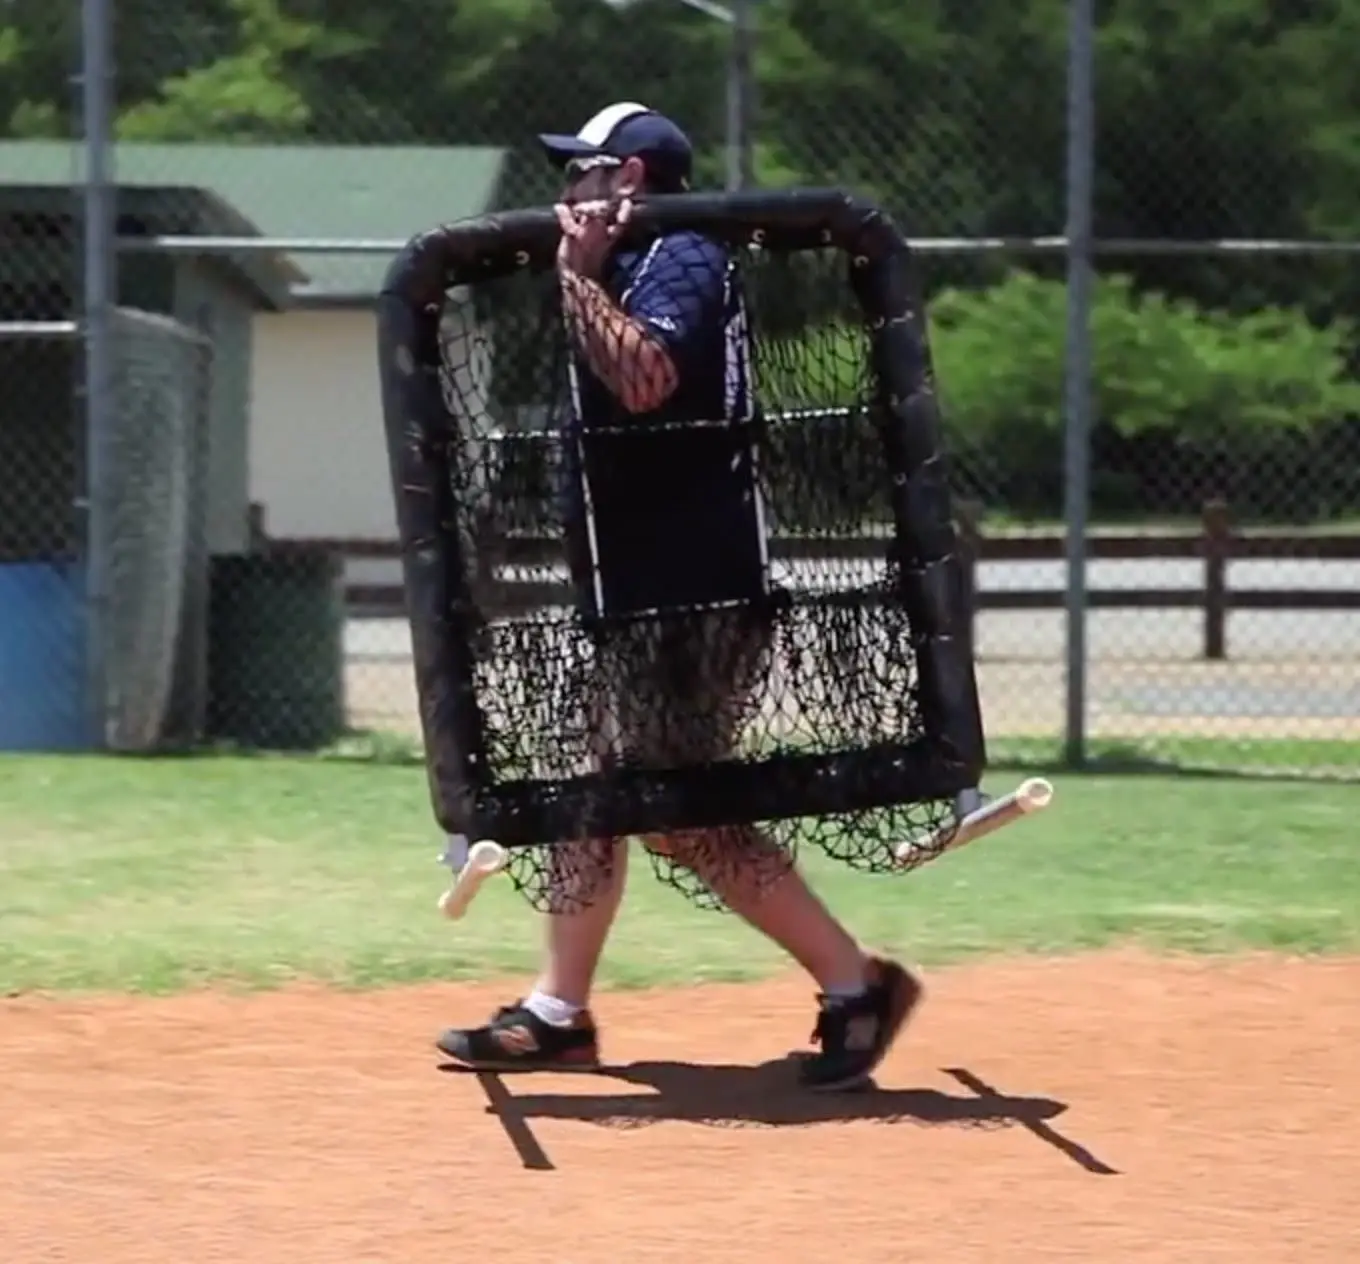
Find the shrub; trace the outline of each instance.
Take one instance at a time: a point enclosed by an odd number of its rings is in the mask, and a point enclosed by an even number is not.
[[[1276,307],[1241,316],[1202,310],[1190,302],[1154,293],[1137,294],[1129,277],[1113,276],[1098,281],[1093,312],[1094,384],[1098,416],[1127,438],[1148,430],[1171,429],[1190,441],[1222,437],[1249,444],[1255,436],[1306,432],[1360,406],[1360,386],[1345,377],[1346,347],[1354,331],[1340,323],[1319,329],[1300,311]],[[1013,271],[1002,284],[981,292],[947,291],[936,297],[931,314],[937,364],[950,405],[971,434],[979,438],[1007,431],[1016,423],[1061,431],[1066,285]]]
[[[1093,310],[1093,402],[1095,411],[1093,493],[1096,510],[1105,514],[1195,512],[1208,495],[1229,495],[1239,507],[1266,515],[1288,512],[1299,518],[1337,507],[1337,438],[1360,411],[1360,384],[1346,375],[1346,359],[1355,331],[1346,321],[1319,328],[1297,309],[1267,308],[1242,316],[1202,309],[1188,300],[1137,291],[1127,276],[1106,276],[1097,282]],[[958,486],[994,508],[1032,515],[1057,513],[1062,501],[1066,285],[1017,270],[988,290],[943,290],[931,305],[931,337],[944,422]],[[803,357],[849,366],[862,356],[859,331],[816,329],[771,358],[761,384],[785,406],[840,406],[852,401],[859,383],[846,371],[810,390]],[[1360,501],[1360,478],[1351,478],[1353,497]],[[861,427],[864,443],[876,441]]]

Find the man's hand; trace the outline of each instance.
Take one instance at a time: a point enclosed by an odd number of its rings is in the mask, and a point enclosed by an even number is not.
[[[679,374],[667,350],[635,320],[625,314],[599,282],[607,258],[628,225],[634,205],[627,197],[616,203],[600,202],[560,205],[555,208],[562,235],[556,257],[564,313],[574,342],[593,374],[601,380],[628,413],[654,412],[676,388]]]
[[[604,201],[571,205],[559,204],[555,208],[562,234],[557,255],[558,272],[596,279],[602,274],[606,259],[628,224],[632,211],[632,201],[626,198],[616,204]]]

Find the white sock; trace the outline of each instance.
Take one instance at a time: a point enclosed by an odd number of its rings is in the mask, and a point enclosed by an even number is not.
[[[583,1007],[568,1002],[535,989],[524,1002],[524,1008],[542,1021],[552,1026],[563,1027],[570,1025]]]
[[[861,982],[838,985],[824,989],[822,994],[828,1004],[833,1004],[856,999],[863,996],[868,990],[868,982],[860,981]]]

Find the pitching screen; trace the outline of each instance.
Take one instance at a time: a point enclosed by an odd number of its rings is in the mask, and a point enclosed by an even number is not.
[[[939,449],[924,318],[904,241],[877,211],[833,194],[662,198],[641,208],[632,234],[591,286],[573,292],[552,266],[559,233],[550,213],[535,211],[445,228],[416,240],[392,269],[381,318],[385,401],[435,809],[445,828],[526,848],[520,878],[533,879],[532,844],[761,821],[788,849],[811,840],[856,865],[889,868],[895,841],[948,823],[955,793],[977,784],[983,752],[943,457]],[[610,345],[589,305],[603,294],[628,318]]]

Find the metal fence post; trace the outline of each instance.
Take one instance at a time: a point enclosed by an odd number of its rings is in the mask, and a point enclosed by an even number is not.
[[[727,140],[728,188],[734,190],[753,188],[755,183],[754,164],[754,51],[755,35],[753,0],[733,0],[733,18],[727,80]]]
[[[1089,507],[1092,413],[1092,368],[1091,317],[1093,281],[1093,175],[1095,136],[1093,0],[1071,0],[1069,15],[1066,202],[1067,280],[1065,379],[1064,517],[1066,540],[1066,674],[1065,761],[1074,767],[1085,762],[1088,659],[1086,545]]]
[[[91,739],[101,746],[105,743],[107,680],[105,660],[109,573],[107,507],[104,503],[104,483],[115,415],[111,312],[116,299],[116,190],[112,182],[112,6],[109,0],[82,0],[82,125],[85,165],[83,188],[83,296],[85,421],[86,431],[84,497],[85,590]]]

